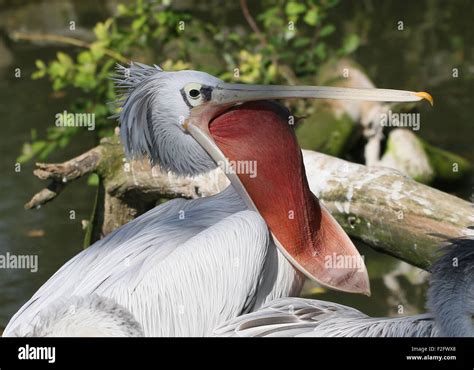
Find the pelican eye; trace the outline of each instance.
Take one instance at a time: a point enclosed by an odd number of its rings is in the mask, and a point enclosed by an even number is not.
[[[198,98],[200,95],[200,91],[196,89],[191,89],[189,92],[190,97],[194,99]]]
[[[197,100],[200,99],[201,95],[201,91],[202,85],[198,83],[189,83],[184,87],[184,91],[187,97],[191,99]]]
[[[203,103],[204,102],[203,95],[202,91],[203,87],[201,84],[197,83],[189,83],[182,89],[181,90],[181,94],[187,105],[191,108],[195,107]]]

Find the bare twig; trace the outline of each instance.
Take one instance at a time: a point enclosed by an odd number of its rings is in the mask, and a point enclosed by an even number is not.
[[[262,33],[257,24],[250,13],[246,0],[240,0],[240,4],[243,15],[250,27],[259,39],[263,47],[268,45],[268,43],[264,34]]]
[[[52,181],[48,186],[33,196],[31,200],[24,205],[24,209],[29,209],[38,208],[52,200],[60,194],[64,189],[66,185],[65,183],[54,181]]]
[[[68,161],[62,163],[56,164],[37,163],[37,168],[33,174],[42,180],[53,180],[50,184],[32,197],[32,199],[24,205],[25,209],[37,208],[50,201],[59,195],[66,186],[68,182],[75,180],[85,175],[94,171],[97,167],[101,159],[101,147],[98,146]]]

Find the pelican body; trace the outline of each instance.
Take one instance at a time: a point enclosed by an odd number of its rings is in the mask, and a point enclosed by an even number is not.
[[[334,290],[370,294],[367,269],[327,267],[324,258],[334,254],[361,258],[348,236],[309,189],[300,150],[292,128],[288,124],[289,112],[277,103],[261,100],[287,98],[317,98],[416,101],[422,98],[418,93],[394,90],[269,86],[227,84],[209,74],[193,71],[165,72],[158,68],[133,63],[129,69],[119,68],[121,76],[116,82],[123,94],[120,113],[121,137],[128,159],[147,158],[154,164],[181,175],[193,175],[209,171],[219,165],[247,161],[256,162],[257,174],[229,172],[230,186],[221,193],[211,197],[193,200],[175,199],[155,208],[111,233],[73,258],[57,271],[12,318],[4,332],[4,336],[121,335],[169,336],[207,336],[226,321],[257,310],[274,299],[298,295],[306,276]]]

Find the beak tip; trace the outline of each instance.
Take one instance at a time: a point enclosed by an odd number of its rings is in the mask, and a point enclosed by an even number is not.
[[[368,297],[372,296],[371,295],[371,292],[370,283],[369,283],[359,292],[362,294]]]
[[[432,96],[429,93],[425,92],[416,92],[415,95],[422,99],[428,100],[427,101],[431,104],[429,105],[434,106],[434,100]]]
[[[345,282],[349,284],[343,287],[339,286],[332,286],[333,289],[340,290],[344,291],[348,293],[361,294],[370,297],[371,295],[370,281],[368,275],[367,271],[364,267],[364,271],[354,271],[349,275],[353,276],[347,281]]]
[[[372,296],[371,295],[371,292],[370,281],[367,269],[366,268],[364,264],[364,268],[363,271],[359,272],[359,280],[357,285],[359,286],[357,293],[362,294],[368,297]]]

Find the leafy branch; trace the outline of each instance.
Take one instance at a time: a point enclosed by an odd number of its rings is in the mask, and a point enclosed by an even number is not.
[[[344,36],[340,48],[330,48],[327,41],[330,37],[338,40],[334,25],[328,21],[328,14],[337,4],[339,0],[306,0],[302,1],[282,0],[273,1],[265,0],[259,3],[260,9],[254,19],[245,0],[240,0],[240,9],[249,27],[228,26],[211,14],[206,14],[205,19],[186,11],[174,9],[171,1],[152,1],[138,0],[130,5],[118,4],[117,15],[96,24],[93,30],[95,39],[92,43],[70,37],[49,34],[37,35],[18,32],[13,35],[16,40],[29,41],[47,41],[73,46],[69,52],[58,52],[55,59],[48,62],[36,61],[37,70],[33,73],[32,78],[48,78],[51,82],[53,90],[65,95],[76,89],[79,96],[69,108],[70,112],[95,114],[95,139],[112,135],[116,122],[107,118],[116,113],[117,107],[108,103],[116,100],[114,87],[110,77],[117,62],[125,64],[132,60],[148,63],[160,63],[164,70],[197,69],[206,71],[228,81],[251,83],[295,83],[299,81],[312,80],[321,63],[334,56],[340,56],[353,52],[359,44],[358,36],[352,34]],[[88,131],[78,127],[58,127],[52,124],[42,139],[33,129],[30,141],[24,144],[19,161],[24,162],[34,158],[45,160],[52,151],[66,147],[71,139]]]

